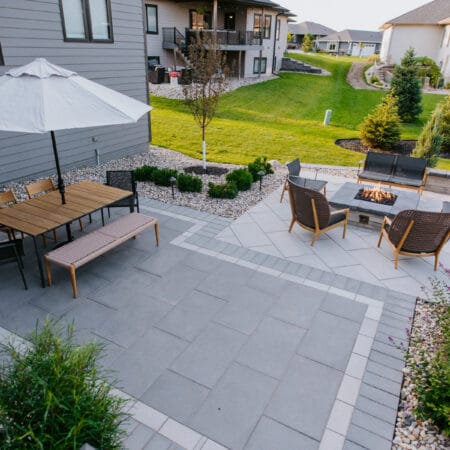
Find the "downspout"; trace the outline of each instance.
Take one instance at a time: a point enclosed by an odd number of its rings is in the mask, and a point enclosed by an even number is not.
[[[276,57],[276,50],[277,32],[277,27],[278,17],[284,14],[280,13],[277,13],[275,17],[275,28],[274,37],[273,48],[272,67],[272,74],[275,74],[274,62]],[[281,31],[281,23],[280,25],[280,33]]]
[[[258,78],[262,77],[261,76],[262,52],[263,54],[263,44],[264,24],[264,8],[262,8],[261,11],[261,16],[260,35],[260,42],[259,59]]]
[[[142,8],[143,28],[144,48],[145,70],[145,74],[146,96],[146,103],[151,104],[150,99],[149,81],[148,58],[147,42],[146,23],[146,15],[145,2],[142,2]],[[149,144],[152,140],[151,119],[151,112],[149,112],[147,118],[148,122],[149,140]]]
[[[217,30],[217,25],[218,7],[218,0],[213,0],[213,21],[212,26],[215,33]]]

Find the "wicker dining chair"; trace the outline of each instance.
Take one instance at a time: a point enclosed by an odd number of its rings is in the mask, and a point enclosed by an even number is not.
[[[316,175],[315,179],[304,178],[300,176],[301,164],[299,158],[297,158],[291,162],[285,163],[288,170],[285,182],[284,182],[280,199],[280,204],[283,200],[285,191],[289,190],[289,180],[293,181],[293,182],[306,188],[314,190],[319,191],[323,190],[324,195],[326,195],[326,187],[327,181],[323,180],[317,180],[317,173],[318,169],[316,169]]]
[[[436,272],[438,265],[440,252],[450,237],[450,213],[440,212],[434,212],[415,210],[402,210],[392,220],[385,216],[382,226],[378,242],[379,248],[384,236],[394,253],[394,268],[398,268],[399,255],[414,256],[435,256],[434,269]]]
[[[288,180],[289,186],[288,190],[289,194],[292,217],[289,232],[291,232],[294,225],[296,223],[303,228],[308,230],[314,233],[311,245],[313,246],[319,236],[328,231],[339,226],[343,225],[343,238],[345,238],[349,213],[349,209],[343,209],[332,212],[327,199],[323,194],[315,190],[306,188]]]
[[[137,189],[137,185],[134,176],[134,170],[116,170],[112,171],[106,171],[106,184],[110,186],[129,191],[131,191],[133,195],[124,199],[118,201],[108,207],[108,215],[110,215],[110,208],[117,207],[129,207],[131,213],[135,207],[138,213],[139,211],[139,199]]]
[[[17,203],[17,199],[13,191],[11,190],[7,190],[9,191],[0,192],[0,208],[6,208],[12,205]],[[0,232],[6,233],[8,237],[9,241],[14,239],[14,231],[12,230],[8,227],[1,225],[0,226]],[[23,235],[22,233],[22,237],[23,239]]]

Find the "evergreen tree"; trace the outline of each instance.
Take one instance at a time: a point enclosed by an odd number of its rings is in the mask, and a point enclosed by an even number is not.
[[[411,47],[405,54],[401,61],[401,65],[397,65],[394,70],[393,76],[391,82],[391,88],[390,92],[398,99],[398,113],[402,122],[414,122],[422,112],[421,100],[422,96],[421,89],[421,84],[418,75],[418,70],[415,61],[415,55],[414,51]]]
[[[310,52],[313,50],[314,44],[314,39],[313,35],[308,33],[308,34],[305,35],[302,44],[302,50],[305,52]]]
[[[412,152],[412,156],[419,158],[428,158],[428,166],[433,167],[436,165],[440,152],[443,138],[442,135],[442,105],[438,105],[435,109],[430,119],[424,127],[418,139],[416,147]]]
[[[388,150],[393,148],[400,138],[400,119],[398,114],[397,99],[390,94],[387,94],[381,103],[374,109],[373,113],[366,116],[361,126],[361,139],[364,145],[373,148]]]
[[[450,152],[450,96],[447,96],[442,106],[442,122],[441,126],[442,140],[441,151],[446,153]]]

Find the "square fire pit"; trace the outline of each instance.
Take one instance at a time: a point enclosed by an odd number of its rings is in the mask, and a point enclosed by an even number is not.
[[[396,190],[382,186],[381,190],[392,194],[391,198],[382,203],[378,203],[373,200],[365,200],[361,198],[362,190],[375,187],[372,185],[360,184],[347,182],[339,188],[329,201],[330,205],[336,208],[350,208],[350,215],[349,220],[351,223],[370,228],[379,228],[383,222],[384,216],[393,217],[401,210],[410,209],[417,209],[421,197],[416,192],[408,191]]]

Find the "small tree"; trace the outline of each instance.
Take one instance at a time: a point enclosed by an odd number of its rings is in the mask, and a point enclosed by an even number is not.
[[[397,99],[390,94],[387,94],[381,103],[374,109],[373,113],[367,115],[362,124],[360,134],[363,144],[369,147],[374,148],[389,150],[393,148],[400,138],[400,120],[398,114]]]
[[[398,114],[403,122],[414,122],[422,112],[421,99],[422,98],[421,87],[417,69],[414,50],[411,47],[405,54],[401,61],[401,65],[397,65],[394,70],[393,76],[391,82],[391,88],[390,92],[398,99]]]
[[[424,127],[420,135],[416,146],[411,155],[418,158],[428,158],[428,166],[433,167],[436,165],[440,152],[443,138],[442,137],[442,106],[438,105],[435,109],[430,119]]]
[[[441,126],[442,139],[441,152],[450,152],[450,96],[447,96],[442,106],[442,121]]]
[[[195,120],[202,131],[202,152],[203,168],[206,172],[206,129],[216,113],[220,94],[224,92],[226,88],[226,80],[227,68],[225,64],[225,57],[221,51],[214,34],[197,32],[196,36],[188,47],[188,57],[192,66],[193,74],[193,83],[183,86],[183,91],[186,103],[191,111]]]
[[[302,44],[302,50],[305,52],[310,52],[313,50],[314,44],[314,39],[313,35],[308,33],[308,34],[305,35]]]

